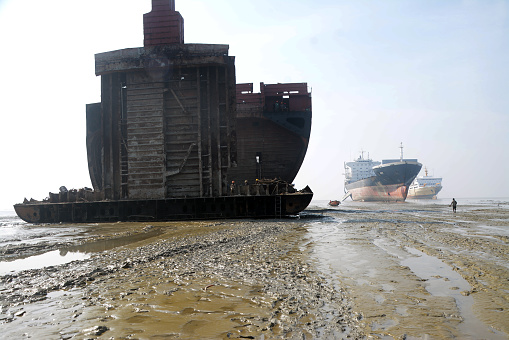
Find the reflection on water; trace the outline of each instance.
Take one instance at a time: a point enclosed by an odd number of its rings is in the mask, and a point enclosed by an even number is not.
[[[72,252],[85,252],[87,253],[100,252],[131,244],[151,238],[156,237],[164,233],[164,230],[161,228],[156,228],[148,232],[141,233],[110,239],[96,241],[87,243],[80,245],[65,248],[65,250]]]
[[[50,266],[60,265],[63,264],[78,260],[83,260],[91,256],[89,254],[74,252],[70,252],[62,250],[57,250],[49,252],[43,254],[29,257],[8,262],[0,262],[0,275],[16,272],[29,269],[38,269]]]
[[[71,262],[77,260],[84,260],[90,257],[92,253],[100,252],[131,244],[161,235],[165,231],[161,228],[155,228],[149,231],[111,239],[100,240],[79,245],[67,247],[37,255],[18,259],[11,261],[4,261],[0,262],[0,275],[3,275],[29,269],[40,269],[46,267],[59,265]]]

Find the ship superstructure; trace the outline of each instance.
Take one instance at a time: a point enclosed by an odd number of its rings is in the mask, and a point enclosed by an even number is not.
[[[365,159],[363,153],[354,162],[345,162],[345,196],[341,199],[344,200],[349,197],[355,201],[405,201],[410,185],[419,172],[422,166],[416,159],[403,159],[403,147],[401,146],[401,154],[400,159],[388,159],[381,162],[373,160],[369,158]]]
[[[409,189],[408,196],[409,199],[436,199],[438,194],[442,188],[442,178],[432,176],[428,176],[428,171],[425,167],[425,175],[416,178],[411,185]]]
[[[378,161],[374,161],[368,157],[369,158],[364,158],[364,152],[362,152],[356,160],[349,162],[345,162],[345,184],[348,184],[362,180],[376,175],[373,168],[381,164],[382,163]]]

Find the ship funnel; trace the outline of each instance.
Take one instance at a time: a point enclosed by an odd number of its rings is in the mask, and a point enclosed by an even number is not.
[[[175,10],[175,0],[152,0],[152,11],[143,15],[144,30],[144,46],[152,46],[174,44],[184,44],[184,22],[183,18],[179,12]]]

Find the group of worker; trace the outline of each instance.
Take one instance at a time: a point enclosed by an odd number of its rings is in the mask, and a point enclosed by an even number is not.
[[[276,102],[274,104],[274,112],[275,112],[284,111],[282,112],[288,111],[288,107],[287,103],[283,100],[279,101],[280,100],[276,100]]]
[[[235,181],[232,181],[230,185],[230,194],[232,195],[236,194],[235,193],[236,186]],[[249,184],[248,180],[245,180],[244,182],[244,186],[248,186]],[[260,184],[258,179],[256,179],[256,183],[254,184]]]

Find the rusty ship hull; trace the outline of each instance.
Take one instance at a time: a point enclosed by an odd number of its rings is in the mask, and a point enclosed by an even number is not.
[[[253,92],[253,83],[237,84],[236,90],[237,96],[236,129],[237,133],[237,165],[229,170],[229,177],[233,180],[242,182],[246,180],[251,183],[260,178],[280,179],[292,184],[304,160],[308,147],[311,129],[312,115],[311,94],[306,83],[288,83],[268,84],[260,83],[260,93]]]

